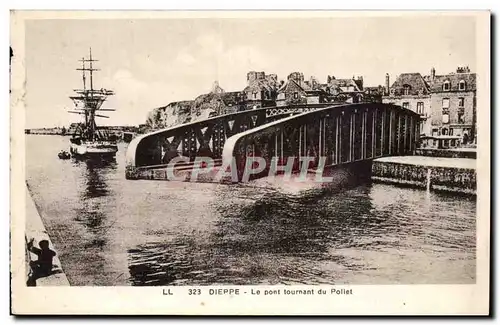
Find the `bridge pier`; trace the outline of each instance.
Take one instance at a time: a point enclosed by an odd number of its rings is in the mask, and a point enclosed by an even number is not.
[[[252,186],[277,189],[285,193],[296,194],[313,191],[317,191],[338,192],[356,187],[362,184],[371,183],[372,159],[365,161],[361,161],[350,164],[344,164],[326,167],[322,174],[323,180],[328,179],[328,181],[318,181],[318,177],[315,170],[310,170],[304,177],[297,173],[293,174],[289,177],[283,173],[279,173],[273,176],[266,176],[252,180],[249,184]]]

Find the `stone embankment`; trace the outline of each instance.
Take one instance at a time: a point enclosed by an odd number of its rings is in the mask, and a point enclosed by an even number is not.
[[[445,150],[441,149],[421,148],[415,151],[416,156],[438,157],[441,158],[463,158],[476,159],[476,148],[465,148],[449,149]]]
[[[378,182],[403,185],[421,188],[434,191],[438,191],[476,195],[476,160],[468,158],[444,158],[421,156],[400,156],[398,157],[387,157],[374,160],[372,166],[372,180]]]
[[[53,260],[53,268],[50,275],[36,279],[36,286],[70,286],[69,282],[61,266],[61,262],[58,257],[58,255],[43,223],[40,215],[29,191],[28,187],[26,187],[26,240],[34,239],[34,247],[39,248],[39,244],[41,240],[47,240],[49,243],[49,248],[57,253]],[[37,255],[32,252],[29,252],[26,246],[26,258],[27,272],[29,272],[29,261],[37,261]]]

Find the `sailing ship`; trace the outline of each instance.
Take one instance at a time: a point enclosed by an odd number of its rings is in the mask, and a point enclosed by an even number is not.
[[[114,156],[118,150],[116,137],[105,130],[99,129],[95,121],[96,117],[107,118],[110,117],[95,112],[108,111],[114,111],[114,109],[106,109],[101,107],[110,95],[114,95],[114,92],[103,88],[99,89],[94,89],[93,73],[100,70],[93,67],[93,63],[97,61],[92,58],[92,51],[90,48],[88,60],[84,57],[80,60],[83,67],[76,69],[82,72],[83,89],[74,89],[75,95],[69,97],[75,104],[74,109],[69,111],[69,113],[79,114],[84,116],[84,123],[79,123],[70,141],[70,152],[72,156]],[[87,86],[87,73],[89,76],[89,89]]]

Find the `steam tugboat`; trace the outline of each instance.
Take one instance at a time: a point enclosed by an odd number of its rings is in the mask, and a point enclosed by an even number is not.
[[[76,95],[70,97],[75,105],[74,109],[69,111],[69,113],[84,115],[84,122],[79,124],[70,140],[70,152],[72,156],[77,157],[108,156],[114,156],[118,150],[117,142],[115,137],[104,130],[98,128],[95,119],[96,117],[109,118],[109,116],[98,114],[95,112],[106,111],[114,111],[114,109],[107,109],[101,108],[103,104],[109,96],[114,95],[113,91],[102,88],[99,90],[94,89],[93,72],[100,70],[93,67],[93,62],[97,61],[92,58],[92,52],[90,48],[88,59],[84,58],[81,59],[82,67],[76,70],[82,71],[83,89],[74,89]],[[87,88],[87,73],[89,76],[89,88]]]

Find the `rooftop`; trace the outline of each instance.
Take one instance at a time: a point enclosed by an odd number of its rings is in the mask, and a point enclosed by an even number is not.
[[[420,73],[401,73],[398,77],[391,87],[390,86],[391,91],[391,95],[396,95],[396,96],[405,94],[410,95],[425,95],[429,94],[429,86],[424,79]],[[404,93],[406,89],[408,89],[408,93]]]
[[[459,88],[461,81],[465,82],[465,90],[470,91],[476,91],[476,73],[453,73],[445,75],[436,75],[433,81],[431,81],[431,92],[437,92],[448,91],[444,90],[444,86],[445,82],[450,82],[450,91],[457,91],[464,90]]]

